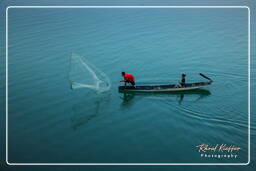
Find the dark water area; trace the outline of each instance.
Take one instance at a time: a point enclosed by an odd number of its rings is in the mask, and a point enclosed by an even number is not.
[[[251,145],[255,139],[255,120],[252,116],[255,112],[255,97],[253,93],[255,86],[255,70],[254,63],[255,50],[251,48],[251,75],[250,84],[251,105],[248,109],[248,68],[248,8],[240,8],[152,8],[92,8],[63,9],[37,8],[10,8],[8,12],[8,157],[8,163],[68,163],[72,164],[105,163],[138,163],[170,163],[174,164],[189,163],[248,163],[248,140],[249,108],[251,113]],[[205,88],[186,92],[166,93],[124,93],[118,91],[121,70],[134,74],[137,85],[154,84],[174,84],[180,81],[181,73],[186,73],[188,82],[197,82],[206,81],[197,73],[203,73],[213,80],[213,84]],[[1,100],[1,159],[1,167],[5,170],[24,170],[31,169],[64,170],[105,169],[112,170],[119,169],[145,170],[166,169],[184,170],[183,166],[6,166],[5,161],[5,100]],[[89,84],[94,88],[82,87],[70,89],[70,76],[72,53],[77,53],[99,69],[95,74],[104,73],[100,76],[109,81],[110,88],[100,92],[101,87],[96,87],[97,79],[87,67],[77,72],[77,80],[84,84],[83,76],[92,80]],[[253,166],[202,166],[208,170],[222,169],[227,170],[253,170]],[[210,147],[218,146],[216,151],[199,152],[199,146],[204,143]],[[238,151],[218,151],[221,145],[239,147]],[[255,22],[251,21],[252,42],[251,47],[255,47]],[[5,99],[5,76],[1,78],[1,99]],[[5,60],[1,59],[1,76],[5,74]],[[250,146],[251,162],[255,162],[253,155],[256,147]],[[1,44],[1,57],[5,57],[5,46]],[[255,8],[251,8],[251,18],[255,18]],[[198,170],[199,166],[185,166],[192,170]],[[5,35],[5,30],[1,26],[1,35]]]

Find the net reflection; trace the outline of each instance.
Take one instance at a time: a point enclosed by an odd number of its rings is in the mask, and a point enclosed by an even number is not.
[[[110,94],[108,93],[103,93],[99,94],[93,93],[87,93],[82,99],[81,97],[82,100],[76,103],[72,108],[73,115],[72,115],[70,119],[71,121],[71,127],[75,130],[89,123],[90,121],[95,119],[102,115],[108,104],[110,100]]]

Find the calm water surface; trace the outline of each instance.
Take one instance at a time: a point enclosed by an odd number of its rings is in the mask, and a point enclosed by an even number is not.
[[[20,163],[46,162],[103,163],[109,162],[134,163],[162,163],[211,162],[246,163],[248,159],[248,40],[247,8],[239,9],[9,9],[9,112],[8,116],[9,144],[9,162]],[[214,80],[213,84],[203,90],[182,94],[124,94],[117,91],[119,84],[121,70],[135,74],[137,84],[163,83],[178,83],[181,73],[187,73],[187,82],[205,81],[197,73],[202,72]],[[70,57],[72,52],[84,56],[110,78],[112,86],[108,93],[99,93],[86,89],[71,90],[69,79]],[[201,157],[196,146],[203,143],[211,145],[222,144],[239,146],[238,158],[222,159]]]

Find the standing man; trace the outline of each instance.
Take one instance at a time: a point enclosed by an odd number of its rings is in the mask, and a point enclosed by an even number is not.
[[[134,88],[136,88],[134,76],[133,75],[128,73],[122,72],[121,74],[124,78],[124,80],[119,81],[121,82],[125,82],[125,88],[127,83],[128,83],[132,84]]]

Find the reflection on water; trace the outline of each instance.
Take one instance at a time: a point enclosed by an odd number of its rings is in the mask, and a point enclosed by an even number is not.
[[[106,108],[106,104],[109,102],[110,98],[110,94],[106,93],[99,94],[97,93],[88,93],[84,98],[73,106],[72,108],[73,114],[71,118],[71,124],[73,129],[76,130],[80,127],[87,124],[92,120],[100,116],[101,113],[103,113],[102,111]]]
[[[203,89],[198,89],[194,90],[183,91],[173,92],[118,92],[123,94],[124,95],[120,98],[123,99],[122,105],[124,106],[131,105],[133,102],[133,98],[134,100],[135,96],[144,97],[153,97],[151,96],[158,97],[176,97],[177,100],[179,104],[182,104],[183,100],[184,100],[185,96],[196,95],[199,97],[194,101],[197,101],[206,97],[212,94],[211,93],[209,90]]]
[[[184,94],[180,94],[180,97],[178,97],[179,101],[178,99],[179,105],[180,103],[181,105],[184,98]]]
[[[130,105],[135,96],[135,94],[133,93],[123,93],[123,96],[120,98],[123,100],[122,105],[126,106],[124,105]]]

